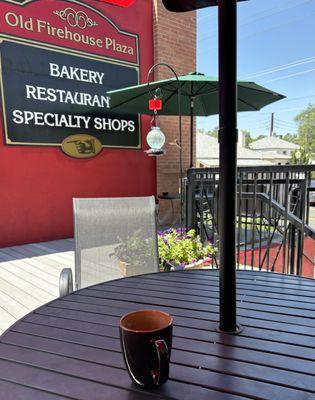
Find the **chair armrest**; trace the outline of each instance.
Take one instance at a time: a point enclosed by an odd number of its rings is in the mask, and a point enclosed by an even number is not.
[[[61,271],[59,279],[59,296],[62,297],[69,294],[73,292],[73,279],[72,270],[69,268],[65,268]]]

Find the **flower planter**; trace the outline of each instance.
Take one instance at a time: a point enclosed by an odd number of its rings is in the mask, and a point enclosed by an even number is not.
[[[158,246],[160,261],[160,268],[166,271],[171,270],[196,269],[211,268],[213,264],[213,256],[217,251],[216,247],[209,241],[202,243],[200,236],[196,234],[195,230],[175,229],[171,228],[171,229],[159,233],[158,240]],[[190,263],[188,262],[191,260],[197,260]]]
[[[189,270],[194,270],[206,268],[211,268],[213,262],[211,257],[205,257],[204,259],[198,260],[192,263],[188,264],[177,264],[177,265],[171,262],[168,262],[168,266],[169,268],[165,270],[184,270],[182,269]]]
[[[184,269],[187,270],[189,270],[200,269],[204,267],[204,260],[199,260],[195,262],[190,264],[185,265]]]
[[[118,263],[119,269],[121,273],[124,277],[132,276],[136,274],[136,268],[132,266],[132,265],[121,260],[118,260]]]

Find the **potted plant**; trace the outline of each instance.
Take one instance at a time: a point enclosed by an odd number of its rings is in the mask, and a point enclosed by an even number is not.
[[[129,276],[141,273],[143,269],[143,265],[147,265],[152,259],[153,255],[153,239],[149,237],[141,230],[136,230],[134,233],[124,238],[119,238],[120,244],[114,249],[114,254],[118,261],[118,265],[121,272],[123,276]]]
[[[208,242],[204,245],[201,241],[200,236],[196,234],[194,230],[189,230],[189,231],[172,228],[163,232],[159,232],[158,237],[158,247],[160,263],[160,268],[163,270],[192,269],[197,269],[210,264],[212,256],[217,252],[217,248],[212,243]]]

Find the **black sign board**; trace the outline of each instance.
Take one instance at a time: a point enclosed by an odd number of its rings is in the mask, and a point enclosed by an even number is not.
[[[74,134],[88,134],[97,137],[103,146],[140,148],[140,128],[138,115],[110,111],[110,98],[106,95],[107,91],[138,84],[138,67],[107,61],[97,60],[91,57],[66,53],[61,51],[8,41],[4,41],[1,45],[1,82],[6,142],[7,144],[38,145],[60,145],[65,138]]]

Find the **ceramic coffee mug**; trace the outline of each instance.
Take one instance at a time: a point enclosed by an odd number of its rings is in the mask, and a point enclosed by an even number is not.
[[[129,313],[123,316],[120,321],[120,337],[122,350],[126,366],[130,376],[135,383],[140,386],[159,386],[167,381],[169,374],[169,365],[172,341],[172,324],[173,320],[171,316],[164,312],[156,310],[142,310]]]

